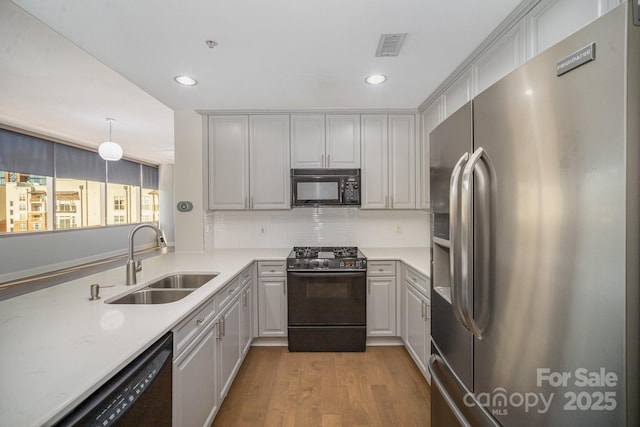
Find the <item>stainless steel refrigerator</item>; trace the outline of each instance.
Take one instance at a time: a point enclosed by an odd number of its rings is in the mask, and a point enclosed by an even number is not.
[[[457,425],[550,426],[640,426],[639,408],[640,276],[640,32],[637,14],[638,0],[621,5],[506,76],[449,117],[430,134],[432,220],[432,354],[429,367],[432,376],[431,425],[437,427]]]

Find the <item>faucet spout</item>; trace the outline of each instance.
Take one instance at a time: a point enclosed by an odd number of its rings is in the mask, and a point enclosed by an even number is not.
[[[133,285],[137,283],[136,274],[137,272],[142,270],[142,262],[140,259],[136,261],[134,259],[134,237],[138,230],[145,228],[152,228],[156,233],[156,237],[158,244],[158,246],[162,248],[167,246],[164,234],[159,228],[152,224],[148,223],[144,223],[137,226],[132,229],[129,235],[128,242],[128,260],[126,266],[126,285]]]

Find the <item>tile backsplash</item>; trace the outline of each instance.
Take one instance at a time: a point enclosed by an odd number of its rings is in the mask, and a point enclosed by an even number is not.
[[[205,249],[255,247],[286,248],[294,246],[319,245],[353,245],[363,247],[424,247],[429,245],[430,215],[425,211],[402,210],[404,211],[365,210],[337,207],[339,208],[298,208],[287,211],[213,211],[205,212]]]

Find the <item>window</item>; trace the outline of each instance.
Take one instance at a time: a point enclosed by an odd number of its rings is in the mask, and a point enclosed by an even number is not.
[[[5,233],[78,228],[137,223],[141,221],[159,222],[158,168],[126,160],[106,163],[96,152],[62,144],[0,128],[0,234]]]
[[[125,210],[125,196],[121,196],[115,195],[117,196],[113,196],[114,201],[113,208],[115,210]]]

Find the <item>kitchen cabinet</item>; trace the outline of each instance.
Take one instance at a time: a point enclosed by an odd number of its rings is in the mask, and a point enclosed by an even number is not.
[[[210,210],[290,209],[289,152],[289,115],[242,115],[240,116],[210,116],[208,123],[208,206]]]
[[[360,168],[360,115],[330,115],[294,114],[291,118],[291,168],[339,168],[343,169]]]
[[[249,193],[249,155],[248,132],[248,116],[213,116],[208,118],[208,207],[213,210],[234,209],[247,209]]]
[[[217,355],[216,360],[218,377],[217,388],[219,401],[222,402],[228,391],[232,383],[234,377],[242,362],[240,346],[241,324],[241,314],[240,299],[239,293],[219,316],[217,320]]]
[[[397,336],[396,307],[396,261],[369,261],[367,269],[367,337],[392,336]]]
[[[287,292],[286,261],[258,261],[258,326],[259,330],[258,335],[261,337],[286,337],[288,332],[287,315]]]
[[[243,357],[246,355],[251,345],[253,338],[254,296],[254,282],[252,268],[248,268],[240,275],[241,285],[240,303],[241,305],[241,352]]]
[[[173,425],[202,427],[211,423],[219,406],[216,391],[216,370],[215,366],[216,348],[216,341],[214,335],[216,325],[212,322],[214,311],[214,305],[211,299],[174,329],[173,393]]]
[[[430,354],[430,335],[431,313],[430,301],[423,289],[414,287],[414,283],[428,283],[428,279],[422,275],[418,280],[406,279],[416,272],[407,273],[408,267],[403,266],[403,282],[402,287],[403,305],[403,319],[402,338],[407,350],[420,370],[429,382],[430,378],[427,367]]]
[[[289,132],[289,115],[266,115],[262,116],[249,116],[250,187],[249,204],[250,209],[290,209],[290,174],[289,145],[290,141]]]
[[[416,179],[415,168],[416,168],[415,119],[415,115],[362,115],[361,120],[361,126],[363,138],[362,149],[362,209],[415,209],[416,205],[415,183]]]

